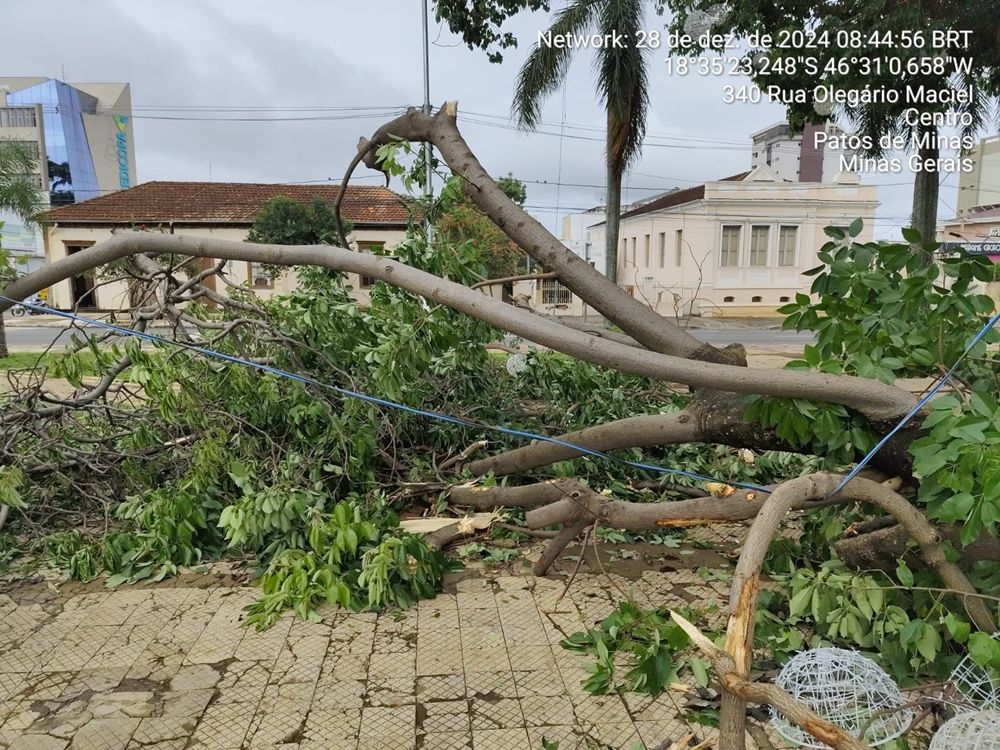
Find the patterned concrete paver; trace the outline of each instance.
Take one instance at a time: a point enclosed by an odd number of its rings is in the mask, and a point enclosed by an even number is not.
[[[559,743],[559,750],[651,748],[692,731],[709,740],[714,730],[684,724],[678,696],[589,696],[579,684],[588,676],[585,659],[558,646],[562,638],[608,614],[618,596],[605,578],[581,573],[564,597],[562,580],[512,577],[474,578],[458,581],[455,592],[422,602],[408,612],[353,614],[331,609],[317,624],[287,616],[262,634],[243,626],[243,609],[258,594],[247,587],[186,588],[182,586],[89,592],[61,598],[31,596],[16,589],[0,596],[0,750],[149,750],[237,750],[265,748],[292,750],[521,750],[541,750],[543,739]],[[704,581],[691,573],[647,573],[638,581],[615,580],[641,601],[722,597],[728,584]]]

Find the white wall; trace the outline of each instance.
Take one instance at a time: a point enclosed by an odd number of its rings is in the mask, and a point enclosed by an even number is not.
[[[877,199],[874,186],[789,183],[708,182],[704,199],[623,220],[620,228],[619,285],[661,313],[673,314],[677,303],[684,314],[693,305],[694,314],[770,314],[798,293],[808,293],[812,280],[801,273],[819,264],[816,252],[828,239],[822,228],[829,225],[846,226],[860,215],[866,223],[859,241],[871,240]],[[720,248],[723,228],[727,225],[740,227],[738,264],[733,268],[721,266]],[[797,226],[797,251],[793,266],[778,265],[779,226]],[[760,266],[750,266],[751,226],[769,226],[767,262]],[[667,240],[662,265],[658,246],[661,232]],[[682,250],[678,261],[677,252],[678,232]],[[595,229],[592,234],[595,240],[604,233]],[[648,262],[645,251],[648,236],[650,248]]]

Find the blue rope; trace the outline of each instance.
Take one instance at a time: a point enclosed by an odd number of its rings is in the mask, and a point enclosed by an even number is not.
[[[510,436],[560,445],[585,455],[623,464],[630,467],[657,473],[679,476],[706,482],[721,482],[722,480],[692,472],[622,459],[601,451],[574,444],[560,439],[431,411],[424,410],[321,382],[309,377],[289,372],[278,368],[191,344],[177,341],[95,320],[84,318],[73,313],[58,310],[42,305],[16,301],[0,295],[0,300],[19,304],[28,309],[76,321],[87,327],[95,327],[152,342],[175,346],[209,357],[265,372],[284,378],[333,391],[341,395],[423,417],[467,427],[491,431]],[[767,488],[753,483],[728,481],[724,484],[765,493],[772,492]]]
[[[882,438],[854,468],[849,474],[844,477],[827,497],[831,497],[843,489],[846,484],[854,478],[888,442],[898,431],[902,429],[915,414],[920,411],[941,388],[951,379],[958,367],[971,351],[1000,320],[1000,311],[998,311],[971,341],[964,351],[951,367],[917,404],[905,415],[893,429]]]

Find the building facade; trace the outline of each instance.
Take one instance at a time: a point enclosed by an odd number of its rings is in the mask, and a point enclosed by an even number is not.
[[[1000,136],[994,136],[980,141],[972,152],[968,155],[974,167],[970,172],[959,172],[959,183],[957,203],[958,216],[962,216],[980,207],[1000,205]]]
[[[767,166],[786,182],[834,182],[844,169],[843,160],[849,159],[854,153],[834,145],[838,141],[829,141],[832,136],[842,137],[846,134],[833,122],[822,125],[807,124],[800,135],[792,135],[789,124],[782,122],[752,134],[751,168]]]
[[[318,198],[332,205],[340,186],[328,184],[314,186],[271,184],[174,182],[151,182],[84,202],[56,207],[48,213],[44,228],[47,260],[52,263],[112,236],[113,231],[141,229],[195,237],[245,241],[256,216],[266,202],[281,195],[305,202]],[[402,197],[383,187],[352,186],[347,188],[341,210],[343,217],[354,224],[349,240],[355,250],[382,254],[404,239],[411,212]],[[127,310],[130,306],[128,285],[123,281],[104,281],[98,276],[80,276],[61,282],[50,290],[50,305],[60,309],[99,310]],[[231,261],[224,266],[225,279],[236,286],[247,286],[264,299],[294,290],[299,282],[293,270],[274,278],[261,264]],[[349,273],[349,281],[359,301],[365,302],[374,280]],[[208,269],[217,262],[209,257],[198,260],[200,268]],[[228,285],[220,283],[215,291],[228,295]]]
[[[120,83],[68,83],[43,77],[0,77],[0,137],[29,143],[39,163],[35,178],[45,205],[54,207],[91,199],[111,192],[128,188],[135,184],[135,157],[129,84]],[[23,220],[13,215],[0,215],[0,221],[4,221],[3,246],[15,256],[26,255],[28,260],[17,270],[25,272],[34,270],[44,262],[44,241],[41,230],[25,226]]]
[[[848,227],[857,217],[865,222],[859,241],[871,241],[877,201],[876,187],[860,185],[856,176],[844,173],[833,184],[786,182],[767,166],[760,166],[747,173],[673,192],[621,214],[618,280],[628,293],[665,315],[748,316],[775,314],[777,308],[793,299],[796,293],[808,293],[812,281],[803,272],[818,265],[817,250],[829,240],[823,231],[826,226]],[[591,242],[603,242],[603,224],[590,230]],[[580,315],[580,304],[574,300],[564,314]]]

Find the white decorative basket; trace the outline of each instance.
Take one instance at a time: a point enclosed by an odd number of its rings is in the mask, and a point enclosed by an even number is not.
[[[913,712],[907,708],[898,687],[884,670],[874,662],[858,652],[835,648],[819,648],[797,654],[783,667],[775,683],[826,720],[875,747],[896,738],[906,731],[913,719]],[[801,747],[827,750],[828,746],[818,741],[776,712],[771,720],[775,730],[788,741]]]
[[[1000,750],[1000,711],[985,710],[959,714],[948,721],[936,732],[930,743],[929,750]]]
[[[964,699],[976,709],[1000,710],[1000,675],[976,664],[967,654],[953,670],[950,679]],[[1000,641],[1000,633],[996,633],[992,637]]]

